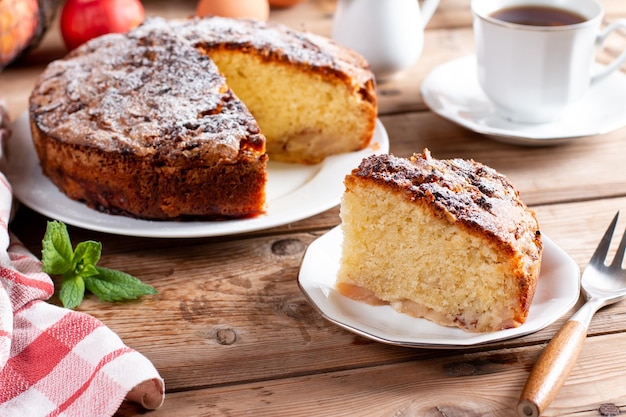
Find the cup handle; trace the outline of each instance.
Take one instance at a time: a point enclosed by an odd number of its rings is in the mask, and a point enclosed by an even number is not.
[[[592,75],[591,82],[591,86],[599,81],[604,79],[620,67],[626,60],[626,49],[606,67],[601,71],[593,76]],[[596,46],[602,46],[608,36],[614,31],[618,29],[622,28],[626,29],[626,19],[622,19],[615,21],[605,28],[598,36],[596,40]]]
[[[421,8],[421,14],[422,28],[425,28],[435,11],[438,5],[440,0],[425,0]]]

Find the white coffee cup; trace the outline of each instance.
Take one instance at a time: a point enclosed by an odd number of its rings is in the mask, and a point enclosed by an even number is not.
[[[473,26],[476,46],[478,81],[488,98],[493,102],[497,112],[510,121],[522,123],[543,123],[555,120],[574,102],[583,98],[588,89],[619,68],[626,59],[626,50],[608,66],[594,74],[596,46],[601,46],[609,34],[618,28],[626,28],[626,20],[617,20],[602,31],[603,7],[595,0],[472,0],[471,7],[474,18]],[[580,15],[585,20],[579,23],[556,26],[540,26],[512,23],[492,17],[494,13],[501,10],[531,5],[536,6],[557,8]]]
[[[338,0],[333,20],[332,37],[338,42],[359,52],[369,63],[378,80],[388,78],[409,67],[417,61],[422,52],[424,40],[424,28],[433,14],[440,0],[423,0],[421,8],[418,0]]]

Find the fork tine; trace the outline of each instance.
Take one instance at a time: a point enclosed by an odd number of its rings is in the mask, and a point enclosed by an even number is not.
[[[611,267],[615,267],[617,268],[621,267],[622,264],[624,260],[624,255],[626,251],[626,231],[625,231],[621,239],[614,258],[611,264]],[[619,215],[619,210],[617,214]]]
[[[608,253],[614,231],[615,231],[616,226],[619,215],[619,210],[614,217],[597,247],[589,263],[595,266],[604,266],[605,264],[606,257]]]

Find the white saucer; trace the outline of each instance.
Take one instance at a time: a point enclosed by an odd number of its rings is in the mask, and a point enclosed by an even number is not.
[[[440,326],[430,321],[400,313],[388,305],[374,306],[347,298],[336,291],[335,282],[339,266],[343,236],[340,225],[317,239],[310,245],[305,253],[301,266],[298,279],[299,286],[308,299],[326,319],[352,332],[376,341],[399,346],[427,348],[463,348],[518,337],[535,332],[548,326],[570,310],[579,298],[579,268],[575,261],[550,239],[546,235],[542,235],[544,249],[541,270],[537,288],[525,323],[519,327],[488,333],[470,333],[457,328]]]
[[[571,106],[561,118],[553,122],[541,124],[521,124],[512,122],[498,115],[478,84],[476,69],[476,57],[471,55],[448,62],[437,67],[426,77],[421,86],[421,93],[426,104],[436,113],[473,131],[487,135],[499,141],[528,146],[539,146],[559,144],[578,138],[606,133],[626,125],[626,75],[620,72],[615,72],[606,79],[590,89],[586,97]]]

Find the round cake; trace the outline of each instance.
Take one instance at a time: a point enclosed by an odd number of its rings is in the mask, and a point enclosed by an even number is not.
[[[342,255],[336,285],[339,292],[349,297],[373,304],[390,304],[398,311],[430,320],[442,325],[458,327],[471,332],[488,332],[520,326],[526,321],[539,276],[542,253],[541,235],[535,215],[521,200],[518,192],[506,177],[489,167],[471,160],[456,159],[437,160],[426,150],[408,159],[387,155],[376,155],[365,159],[345,180],[346,188],[341,207],[343,238]]]
[[[127,34],[110,34],[90,41],[47,67],[38,79],[30,97],[29,109],[32,135],[43,171],[66,195],[101,211],[147,219],[219,219],[257,216],[266,210],[265,195],[268,156],[276,160],[315,164],[329,155],[364,148],[372,138],[376,115],[376,103],[373,78],[362,58],[324,38],[291,30],[281,25],[216,18],[169,20],[154,17]],[[258,68],[250,73],[217,67],[210,51],[219,49],[223,61],[230,51],[232,66]],[[245,97],[252,90],[256,96],[249,107],[229,85],[232,81]],[[346,135],[334,125],[360,126],[357,134]],[[355,103],[346,106],[343,117],[330,102]],[[266,127],[272,138],[265,134],[257,118],[272,121]],[[321,92],[303,99],[307,88]],[[318,110],[326,106],[332,110],[325,113]],[[268,83],[273,78],[279,79],[281,83]],[[247,80],[237,82],[237,74]]]

